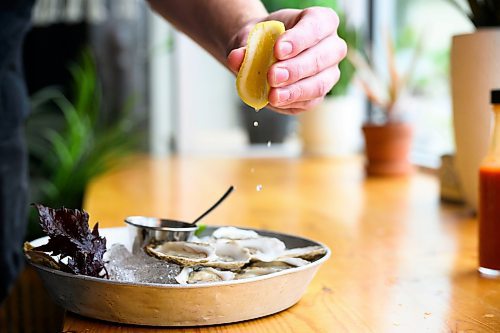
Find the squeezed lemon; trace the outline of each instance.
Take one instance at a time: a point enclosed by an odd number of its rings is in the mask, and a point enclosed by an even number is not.
[[[248,105],[252,107],[257,111],[268,105],[268,97],[270,89],[267,79],[267,74],[271,65],[276,62],[274,55],[274,45],[277,39],[285,30],[284,23],[277,21],[267,21],[256,24],[249,34],[247,41],[246,51],[243,62],[237,76],[236,83],[237,91],[241,99]]]

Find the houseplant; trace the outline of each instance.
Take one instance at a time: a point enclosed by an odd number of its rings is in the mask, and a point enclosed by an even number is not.
[[[383,76],[379,73],[365,56],[359,50],[352,50],[348,51],[348,57],[356,69],[359,82],[368,99],[371,103],[375,112],[369,113],[367,121],[362,128],[365,141],[366,163],[366,170],[368,175],[379,175],[383,176],[408,174],[412,169],[409,158],[413,134],[412,126],[405,121],[404,116],[405,107],[402,102],[404,95],[409,91],[413,72],[422,45],[419,41],[412,47],[409,64],[404,72],[400,73],[396,61],[396,48],[391,37],[387,34],[386,43],[387,75]]]
[[[30,200],[54,207],[63,206],[82,209],[85,188],[93,178],[118,165],[124,157],[138,148],[142,132],[138,129],[140,122],[133,119],[127,110],[112,119],[106,119],[102,113],[101,92],[94,61],[89,52],[85,51],[77,62],[70,67],[73,81],[72,93],[64,94],[59,88],[49,87],[43,89],[31,97],[32,107],[32,114],[27,124],[27,136],[30,164]],[[36,238],[40,233],[35,214],[30,217],[28,239]]]
[[[455,0],[448,1],[469,17],[476,30],[471,33],[453,36],[450,60],[451,87],[453,107],[453,122],[456,150],[455,162],[462,189],[463,194],[467,203],[473,210],[477,210],[478,194],[478,173],[480,162],[486,154],[489,138],[490,119],[491,115],[489,101],[489,94],[492,89],[498,89],[500,85],[500,76],[498,70],[500,66],[500,2],[493,0],[468,0],[468,9]]]

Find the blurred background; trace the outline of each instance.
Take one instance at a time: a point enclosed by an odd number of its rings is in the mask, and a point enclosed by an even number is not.
[[[397,102],[398,117],[414,127],[414,138],[411,148],[411,160],[413,164],[433,169],[440,168],[441,156],[454,153],[449,72],[450,46],[453,35],[474,31],[474,27],[466,15],[448,0],[271,0],[263,1],[269,11],[285,8],[303,8],[316,5],[334,8],[342,18],[339,34],[355,52],[341,64],[342,78],[321,107],[328,107],[328,112],[316,110],[299,117],[278,115],[265,109],[256,113],[243,105],[236,93],[234,76],[197,45],[148,8],[147,2],[140,0],[117,1],[109,0],[37,0],[33,11],[32,26],[24,45],[25,74],[33,109],[27,128],[30,153],[31,202],[43,202],[50,206],[81,207],[85,187],[91,179],[115,166],[122,157],[132,153],[148,153],[158,158],[174,154],[187,155],[270,157],[294,157],[308,155],[339,157],[362,155],[364,150],[362,127],[366,122],[384,122],[384,108],[367,98],[367,85],[362,83],[368,64],[373,70],[370,79],[384,85],[392,79],[390,68],[398,68],[403,73],[411,70],[411,75],[402,87],[404,91]],[[28,239],[36,237],[39,231],[32,217]]]
[[[364,122],[383,122],[384,109],[366,98],[362,66],[353,66],[351,57],[341,63],[342,78],[323,104],[329,111],[314,111],[299,117],[282,116],[266,110],[256,113],[248,109],[237,96],[234,76],[196,44],[175,29],[148,8],[147,2],[135,0],[125,2],[106,0],[81,1],[37,0],[33,12],[33,26],[26,39],[24,57],[26,79],[33,106],[33,112],[28,124],[31,160],[32,201],[75,207],[81,206],[83,190],[90,179],[111,167],[115,158],[137,150],[160,157],[172,154],[275,157],[280,156],[325,155],[337,157],[362,154],[364,145],[361,129]],[[348,0],[265,0],[269,12],[283,8],[303,8],[315,5],[334,8],[343,19],[338,33],[346,40],[350,49],[363,56],[371,67],[380,87],[371,87],[376,90],[391,81],[390,65],[404,73],[411,67],[410,78],[402,84],[404,92],[398,100],[399,117],[412,124],[415,134],[411,152],[412,163],[431,168],[439,168],[441,155],[453,153],[450,94],[448,69],[451,38],[454,34],[469,32],[474,29],[468,18],[449,1],[415,0]],[[387,49],[388,40],[393,47]]]

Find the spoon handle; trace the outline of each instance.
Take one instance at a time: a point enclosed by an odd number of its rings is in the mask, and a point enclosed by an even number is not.
[[[195,220],[190,224],[195,224],[204,217],[208,214],[214,209],[234,190],[234,186],[231,185],[229,188],[219,200],[211,207],[201,215]]]

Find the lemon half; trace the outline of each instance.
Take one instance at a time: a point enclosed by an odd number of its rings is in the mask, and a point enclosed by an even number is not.
[[[279,21],[267,21],[256,24],[249,34],[247,41],[246,51],[243,62],[237,76],[236,82],[237,92],[242,100],[257,111],[261,109],[267,105],[270,88],[267,78],[268,71],[271,65],[276,62],[274,55],[274,45],[277,39],[285,30],[284,24]]]

